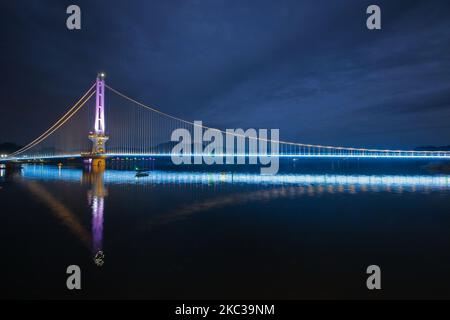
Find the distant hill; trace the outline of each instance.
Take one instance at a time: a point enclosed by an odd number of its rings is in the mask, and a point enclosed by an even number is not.
[[[0,154],[9,154],[14,152],[23,147],[21,146],[13,143],[7,142],[5,143],[0,143]]]
[[[446,145],[448,146],[423,146],[415,148],[416,151],[450,151],[450,145]]]
[[[163,143],[157,145],[157,146],[151,148],[151,150],[157,152],[157,151],[167,153],[171,153],[171,152],[174,147],[174,146],[178,144],[178,142],[174,142],[171,141]],[[199,147],[203,149],[207,144],[208,143],[203,143],[203,145],[198,145]],[[195,145],[195,143],[192,143],[191,146],[191,150],[194,151]]]

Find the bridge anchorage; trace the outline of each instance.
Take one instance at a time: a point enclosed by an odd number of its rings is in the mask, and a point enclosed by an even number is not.
[[[83,154],[84,162],[90,164],[94,168],[105,168],[106,164],[106,148],[105,144],[109,138],[105,133],[105,79],[105,73],[98,73],[96,81],[96,91],[95,114],[94,131],[89,133],[88,137],[92,142],[92,151],[89,153]]]

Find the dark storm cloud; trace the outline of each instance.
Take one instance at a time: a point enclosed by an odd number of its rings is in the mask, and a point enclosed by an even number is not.
[[[280,128],[282,138],[305,142],[347,145],[372,145],[406,147],[422,144],[448,144],[450,127],[444,125],[448,118],[448,88],[450,81],[449,6],[446,1],[377,1],[382,9],[382,31],[370,32],[365,27],[365,9],[372,1],[234,1],[230,0],[186,1],[75,1],[82,9],[82,31],[68,31],[65,27],[65,9],[72,1],[10,1],[2,12],[2,88],[0,140],[27,141],[54,121],[91,84],[98,70],[106,70],[109,84],[147,103],[159,106],[165,111],[192,120],[197,119],[218,127],[257,127]]]

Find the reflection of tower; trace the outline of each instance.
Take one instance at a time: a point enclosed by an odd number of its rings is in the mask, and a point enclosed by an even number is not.
[[[92,171],[85,171],[83,178],[89,181],[91,188],[88,193],[88,202],[92,209],[92,249],[94,256],[94,261],[98,266],[102,266],[104,262],[103,243],[104,200],[107,195],[107,191],[104,186],[104,168],[100,167],[92,167]]]
[[[95,166],[103,166],[104,162],[103,154],[106,152],[105,148],[105,144],[109,137],[105,133],[105,92],[105,87],[104,74],[102,73],[97,76],[96,83],[96,96],[95,115],[94,132],[89,132],[89,138],[93,144],[92,148],[93,164]]]

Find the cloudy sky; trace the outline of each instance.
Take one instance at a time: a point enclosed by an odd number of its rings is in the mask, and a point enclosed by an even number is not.
[[[10,1],[4,4],[1,13],[1,54],[0,141],[25,143],[49,127],[93,82],[98,71],[106,71],[109,85],[145,103],[158,106],[163,111],[190,120],[202,120],[205,124],[222,128],[280,128],[281,139],[307,143],[352,146],[406,148],[424,145],[450,145],[450,3],[445,1],[285,0],[171,0],[87,1],[35,0],[31,1]],[[66,27],[66,7],[71,4],[80,5],[82,13],[82,30],[69,32]],[[382,31],[369,31],[366,27],[366,7],[377,3],[382,9]]]

